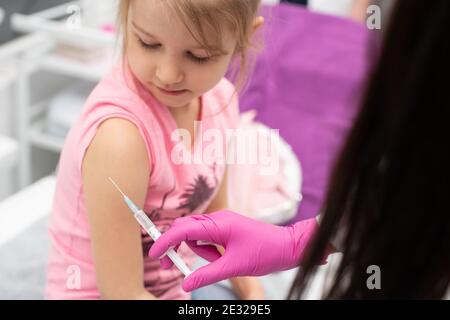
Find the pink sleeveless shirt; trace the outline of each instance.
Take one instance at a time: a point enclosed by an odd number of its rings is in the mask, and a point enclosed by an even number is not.
[[[82,161],[86,151],[102,122],[112,118],[121,118],[132,122],[138,129],[146,146],[149,162],[150,173],[147,197],[143,208],[162,233],[167,229],[175,218],[186,215],[204,213],[217,192],[225,171],[225,162],[222,156],[226,153],[227,139],[222,140],[223,153],[218,152],[216,160],[210,153],[207,163],[196,161],[189,163],[173,162],[174,145],[180,146],[180,142],[174,141],[172,133],[177,129],[176,122],[167,108],[156,101],[154,97],[134,78],[129,69],[119,64],[99,83],[88,99],[81,115],[66,139],[59,163],[56,189],[50,226],[51,248],[47,270],[46,298],[51,299],[99,299],[100,294],[96,284],[96,278],[91,248],[90,230],[85,204],[81,171]],[[226,129],[236,129],[239,115],[237,99],[233,96],[234,88],[226,79],[222,79],[218,85],[201,97],[202,112],[199,129],[203,131],[210,129],[227,137]],[[181,290],[182,273],[175,268],[164,270],[160,268],[159,261],[150,259],[147,254],[153,240],[141,230],[144,262],[144,286],[148,291],[161,299],[189,299],[190,295]],[[208,144],[197,140],[194,154],[196,159],[200,159]],[[185,246],[181,246],[179,252],[189,264],[193,262],[193,253]]]

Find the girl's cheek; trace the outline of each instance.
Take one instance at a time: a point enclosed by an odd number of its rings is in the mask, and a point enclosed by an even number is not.
[[[130,52],[129,59],[130,59],[130,63],[134,68],[136,72],[143,74],[148,74],[152,66],[151,59],[148,55],[145,55],[139,52]]]

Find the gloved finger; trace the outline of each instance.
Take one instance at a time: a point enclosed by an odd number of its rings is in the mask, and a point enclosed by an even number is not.
[[[165,255],[160,260],[160,264],[163,269],[169,269],[173,266],[173,262],[172,261],[169,257]],[[174,249],[177,253],[179,246],[179,245],[174,248]]]
[[[215,261],[202,267],[201,267],[185,278],[182,284],[183,291],[189,292],[201,287],[202,287],[224,280],[235,276],[233,270],[227,266],[227,260],[226,254],[221,257]]]
[[[160,264],[163,269],[170,269],[173,265],[173,263],[168,256],[165,256],[160,259]]]
[[[197,241],[187,241],[188,246],[199,256],[209,261],[210,262],[212,262],[218,259],[222,256],[215,246],[211,245],[199,245],[198,246]]]
[[[199,219],[201,220],[203,215],[199,214],[195,215],[193,215],[182,217],[177,218],[173,221],[171,225],[172,227],[175,226],[187,223],[191,223],[193,220],[197,220]]]
[[[162,256],[169,248],[177,246],[183,241],[196,240],[201,240],[211,242],[215,242],[210,231],[215,227],[211,225],[211,221],[207,219],[188,219],[192,217],[185,217],[183,222],[179,220],[175,225],[175,223],[155,241],[149,252],[149,256],[156,259]]]

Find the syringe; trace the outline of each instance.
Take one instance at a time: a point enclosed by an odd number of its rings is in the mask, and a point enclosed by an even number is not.
[[[133,213],[135,218],[144,230],[149,234],[151,238],[155,241],[161,236],[160,232],[144,211],[140,209],[127,197],[113,180],[110,177],[109,179],[114,186],[121,194],[125,202],[129,208]],[[182,259],[175,251],[172,247],[166,253],[166,254],[183,274],[187,276],[192,273],[192,272],[185,263]]]

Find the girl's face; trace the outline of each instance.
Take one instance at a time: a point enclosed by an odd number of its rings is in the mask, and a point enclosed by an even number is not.
[[[170,12],[163,3],[163,1],[155,0],[136,0],[131,2],[131,10],[129,14],[127,53],[128,62],[132,71],[145,88],[149,90],[158,101],[169,107],[175,108],[188,106],[200,96],[211,89],[224,77],[232,58],[238,41],[230,32],[226,31],[222,36],[222,48],[226,53],[212,54],[201,48],[175,13]],[[206,33],[208,39],[214,39],[213,35]]]

